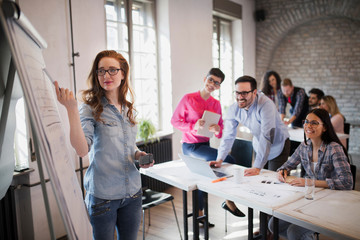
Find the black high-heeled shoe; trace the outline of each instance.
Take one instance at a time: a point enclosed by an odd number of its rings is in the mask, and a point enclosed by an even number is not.
[[[215,224],[208,222],[209,229],[210,228],[215,227]],[[205,222],[202,218],[200,221],[199,219],[199,223],[203,225],[205,224]]]
[[[228,211],[234,215],[234,216],[241,217],[245,217],[246,215],[237,208],[236,207],[235,211],[232,211],[227,205],[225,201],[222,204],[222,208]]]

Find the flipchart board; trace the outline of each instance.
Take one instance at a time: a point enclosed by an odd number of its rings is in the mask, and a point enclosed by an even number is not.
[[[69,239],[92,239],[92,230],[83,200],[82,193],[75,172],[70,152],[68,148],[68,140],[65,136],[57,106],[57,102],[53,84],[46,73],[46,66],[42,54],[42,50],[46,48],[46,43],[37,32],[18,7],[14,2],[0,1],[1,5],[0,18],[1,16],[1,23],[8,40],[12,59],[15,63],[16,69],[22,88],[25,100],[30,116],[34,133],[36,134],[37,144],[41,160],[44,164],[49,175],[51,184],[58,204]]]
[[[11,53],[10,48],[2,27],[0,26],[0,200],[4,197],[12,181],[15,163],[14,150],[14,137],[16,125],[15,122],[15,109],[17,101],[23,95],[19,81],[15,73],[15,67],[11,60]]]

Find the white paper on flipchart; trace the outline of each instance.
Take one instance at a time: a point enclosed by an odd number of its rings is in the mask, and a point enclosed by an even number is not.
[[[68,232],[68,236],[72,239],[92,239],[92,230],[84,203],[80,187],[73,164],[70,160],[72,159],[68,147],[68,141],[66,141],[57,106],[52,83],[46,78],[42,69],[46,67],[41,50],[26,34],[14,21],[8,20],[12,40],[16,54],[17,65],[21,66],[19,73],[20,79],[29,110],[33,114],[32,119],[38,135],[38,144],[41,152],[42,162],[44,162],[51,179],[51,182]]]
[[[218,124],[220,118],[220,114],[215,113],[210,111],[205,110],[203,114],[202,119],[205,120],[205,123],[201,129],[199,128],[197,132],[197,135],[203,136],[211,138],[212,137],[214,133],[209,131],[209,127],[213,124]]]

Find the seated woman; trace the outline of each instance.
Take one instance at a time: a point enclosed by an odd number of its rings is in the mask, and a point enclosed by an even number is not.
[[[294,154],[278,170],[278,179],[284,183],[291,169],[295,169],[300,162],[305,170],[307,175],[316,179],[315,186],[325,188],[341,190],[352,190],[353,180],[346,150],[338,138],[331,123],[328,112],[323,109],[314,109],[309,113],[304,121],[304,140],[296,150]],[[279,220],[279,234],[287,236],[287,239],[314,239],[314,232],[305,228],[292,224],[285,221]],[[295,186],[304,187],[305,183],[305,178],[297,178],[288,183]],[[273,219],[271,218],[269,222],[269,230],[272,231],[273,227]]]
[[[329,95],[322,97],[321,101],[320,102],[320,108],[324,109],[330,114],[331,122],[334,128],[335,132],[340,133],[344,133],[344,126],[345,118],[340,112],[336,102],[335,98]],[[345,138],[344,140],[340,140],[346,149],[347,147]]]

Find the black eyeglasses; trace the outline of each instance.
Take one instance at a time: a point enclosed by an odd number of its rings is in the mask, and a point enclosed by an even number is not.
[[[209,82],[213,83],[217,86],[220,86],[221,82],[216,81],[212,78],[211,77],[207,78],[209,81]]]
[[[313,120],[314,121],[310,121],[306,119],[307,120],[304,120],[302,121],[304,126],[306,125],[310,125],[312,127],[317,127],[321,124],[324,124],[322,123],[318,123],[320,122]]]
[[[96,72],[98,76],[105,76],[105,75],[107,71],[109,75],[112,76],[116,75],[121,69],[119,69],[111,68],[107,70],[103,69],[97,69]]]
[[[249,91],[241,91],[243,92],[234,91],[234,92],[236,96],[236,97],[241,96],[246,98],[247,97],[249,93],[253,92],[255,90],[251,90]]]

